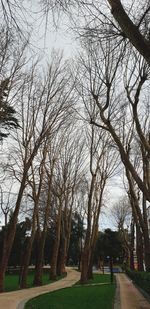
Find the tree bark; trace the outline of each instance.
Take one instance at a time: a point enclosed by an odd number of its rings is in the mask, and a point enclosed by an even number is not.
[[[132,181],[131,176],[128,170],[126,168],[126,173],[129,184],[129,188],[131,197],[131,203],[133,211],[133,215],[135,216],[135,221],[138,225],[139,222],[142,232],[143,232],[144,248],[145,261],[146,271],[149,272],[150,270],[150,240],[149,235],[147,222],[145,216],[144,212],[142,217],[140,206],[139,208],[139,203],[136,195]]]
[[[56,280],[57,276],[57,262],[59,250],[60,241],[61,225],[61,220],[62,210],[61,199],[60,202],[57,218],[56,225],[56,231],[54,243],[52,256],[50,264],[51,265],[50,270],[50,279],[55,280]]]
[[[131,233],[130,231],[131,236],[129,237],[131,237],[130,246],[130,269],[133,270],[134,270],[134,246],[135,236],[134,225],[134,221],[132,218],[131,227]]]
[[[88,281],[88,276],[89,262],[90,248],[88,244],[87,243],[84,247],[83,254],[82,252],[81,264],[82,262],[81,267],[81,276],[80,280],[81,284],[86,284]]]
[[[31,236],[27,238],[27,245],[26,245],[24,254],[23,259],[23,264],[21,265],[20,280],[19,279],[20,288],[26,288],[27,286],[27,281],[28,269],[30,261],[32,250],[33,243],[35,238],[36,228],[36,217],[38,206],[38,202],[36,201],[37,202],[34,207],[33,215],[32,220],[32,227]]]
[[[60,275],[58,276],[65,274],[66,272],[65,263],[66,265],[67,253],[67,240],[68,239],[64,238],[61,240],[61,244],[59,250],[59,254],[57,266],[57,275]]]
[[[32,152],[28,160],[29,161],[24,162],[24,170],[22,180],[20,186],[16,203],[15,209],[10,222],[8,225],[6,232],[6,236],[4,240],[4,244],[0,266],[0,292],[3,292],[4,290],[4,281],[5,273],[7,268],[8,262],[12,247],[15,235],[16,230],[16,226],[18,218],[18,216],[21,204],[23,194],[26,183],[28,172],[29,169],[41,143],[41,141],[44,136],[44,133],[43,135],[41,134],[39,138],[37,140],[35,144]]]
[[[144,271],[143,262],[143,254],[144,250],[143,249],[143,239],[141,231],[139,225],[136,225],[136,247],[137,261],[138,271]]]
[[[47,203],[46,208],[44,216],[44,222],[43,231],[39,233],[37,241],[37,246],[38,250],[37,251],[37,258],[35,270],[34,282],[33,282],[35,286],[43,285],[42,284],[42,280],[43,268],[44,250],[47,233],[48,224],[47,223],[49,217],[50,203],[51,191],[49,186],[47,201]]]
[[[87,283],[88,279],[88,275],[89,259],[91,252],[90,244],[91,230],[91,223],[92,217],[91,215],[92,201],[94,186],[96,178],[96,175],[92,173],[92,178],[91,182],[89,195],[88,202],[88,210],[87,227],[86,234],[85,243],[82,254],[81,261],[81,276],[80,280],[82,284]]]
[[[112,14],[122,30],[125,35],[129,40],[131,43],[139,52],[145,59],[150,66],[150,43],[141,33],[138,27],[134,24],[125,11],[122,5],[120,0],[108,0],[109,3],[111,7],[111,10]]]
[[[25,186],[26,179],[27,173],[25,173],[21,183],[16,204],[15,210],[12,217],[10,222],[5,228],[5,234],[4,238],[3,247],[2,256],[0,264],[0,292],[3,292],[4,290],[4,283],[5,273],[7,268],[8,262],[12,247],[15,235],[16,230],[16,226],[22,198]]]
[[[34,235],[33,235],[26,240],[27,243],[25,249],[23,258],[21,268],[19,279],[19,284],[20,288],[27,288],[27,281],[28,269],[30,261],[31,254],[34,237]]]
[[[37,255],[35,271],[34,280],[33,282],[34,286],[41,286],[42,284],[43,265],[44,246],[45,246],[46,233],[42,231],[43,232],[40,232],[37,238]]]
[[[125,150],[122,143],[108,119],[106,119],[102,111],[101,110],[100,115],[102,120],[107,127],[115,142],[118,147],[120,154],[121,159],[123,164],[124,164],[125,169],[129,169],[128,170],[131,174],[133,178],[136,182],[138,186],[143,193],[145,197],[149,202],[150,200],[150,194],[149,190],[148,190],[146,185],[141,179],[138,175],[135,169],[128,156],[128,154]],[[97,103],[99,107],[99,103],[97,101]]]

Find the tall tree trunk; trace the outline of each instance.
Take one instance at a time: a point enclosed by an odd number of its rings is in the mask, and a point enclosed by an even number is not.
[[[144,271],[143,262],[143,239],[142,234],[140,228],[138,224],[136,224],[136,247],[137,261],[138,271]]]
[[[82,252],[81,264],[82,262],[81,267],[81,276],[80,281],[83,285],[84,284],[88,282],[88,275],[89,263],[90,247],[88,243],[84,246],[83,254]],[[90,240],[89,241],[90,243]]]
[[[59,250],[59,254],[57,266],[57,275],[62,275],[66,273],[66,269],[65,267],[67,256],[67,240],[68,239],[64,238],[61,240],[61,244]]]
[[[125,11],[122,5],[120,0],[108,0],[109,4],[110,4],[112,13],[114,17],[118,23],[124,34],[130,41],[131,43],[139,52],[145,59],[150,66],[150,43],[141,33],[137,25],[134,25],[134,24]]]
[[[44,231],[42,232],[41,232],[38,238],[38,246],[37,257],[35,271],[34,279],[33,284],[36,286],[38,286],[42,285],[42,281],[43,267],[43,263],[44,251],[46,236],[46,232]]]
[[[59,259],[57,267],[57,272],[60,276],[61,275],[66,273],[66,267],[65,269],[66,264],[69,247],[70,240],[71,228],[71,220],[72,208],[73,202],[71,206],[70,205],[69,216],[68,214],[68,210],[66,206],[66,210],[64,213],[64,218],[62,218],[62,223],[61,236],[61,240],[59,252]]]
[[[37,241],[37,252],[36,263],[34,279],[33,283],[35,286],[39,286],[42,285],[43,266],[44,258],[44,252],[45,244],[47,233],[47,227],[45,227],[43,231],[39,234]]]
[[[92,200],[94,188],[95,183],[96,179],[96,174],[93,173],[91,169],[92,178],[91,181],[89,196],[88,199],[88,206],[87,223],[87,228],[86,233],[85,242],[81,258],[81,276],[80,280],[82,284],[87,283],[88,279],[88,275],[89,259],[91,253],[90,250],[91,249],[90,246],[91,230],[91,226],[92,214],[91,216],[92,208]],[[92,160],[92,156],[91,154],[91,158]]]
[[[95,192],[99,194],[98,195],[96,198],[96,203],[97,207],[96,207],[94,216],[93,221],[92,231],[91,240],[91,248],[89,258],[88,276],[88,279],[92,279],[93,277],[93,268],[94,252],[96,244],[96,243],[98,236],[98,225],[100,213],[102,205],[102,201],[104,190],[106,183],[106,177],[102,177],[101,175],[100,187],[99,190],[101,191],[99,192]]]
[[[42,284],[42,277],[43,271],[44,253],[45,244],[47,233],[47,223],[48,217],[49,207],[45,207],[47,208],[45,212],[45,217],[43,231],[39,233],[37,240],[37,251],[36,264],[35,271],[34,282],[33,282],[35,286],[43,285]]]
[[[48,225],[48,221],[50,213],[51,201],[51,187],[53,174],[53,170],[55,161],[53,161],[52,169],[51,170],[51,174],[48,173],[48,171],[47,170],[48,181],[48,190],[46,204],[45,210],[44,217],[43,231],[39,233],[37,240],[38,241],[37,246],[38,250],[37,251],[37,257],[35,271],[34,282],[33,282],[35,286],[43,285],[42,284],[43,265],[44,253],[45,244],[47,233]],[[44,152],[44,160],[46,157],[46,152]],[[39,226],[39,230],[40,230],[40,226]],[[42,161],[45,162],[45,161],[46,160]],[[39,221],[39,219],[37,220]],[[38,222],[38,226],[39,224]]]
[[[134,245],[135,235],[134,224],[134,220],[133,218],[131,223],[131,227],[130,238],[131,236],[130,245],[130,269],[133,270],[134,270]]]
[[[23,194],[26,183],[28,172],[29,169],[36,154],[41,143],[42,137],[43,137],[42,134],[41,135],[37,141],[29,158],[28,161],[24,162],[24,170],[21,183],[20,186],[16,203],[15,209],[11,218],[11,220],[7,227],[7,228],[3,245],[3,249],[2,256],[0,264],[0,292],[3,292],[4,290],[4,280],[5,274],[7,267],[9,258],[14,240],[16,230],[16,226],[18,218],[18,216],[21,204]]]
[[[28,243],[26,244],[25,249],[23,253],[23,256],[21,268],[19,279],[19,284],[20,288],[27,288],[27,282],[28,268],[30,261],[31,254],[33,241],[34,240],[34,236],[29,237],[26,241]]]
[[[55,280],[56,280],[57,276],[57,261],[59,250],[60,241],[61,225],[61,221],[62,209],[61,200],[60,203],[57,217],[56,226],[55,241],[54,239],[53,251],[51,260],[50,265],[51,265],[50,270],[50,279]]]
[[[145,231],[145,233],[143,233],[144,243],[144,247],[145,263],[146,271],[149,272],[150,272],[150,242],[148,233]]]
[[[65,200],[65,210],[63,212],[61,219],[61,230],[60,241],[58,257],[57,262],[57,275],[59,275],[59,276],[63,274],[64,272],[65,274],[65,264],[66,248],[67,243],[66,240],[66,228],[68,228],[64,225],[66,225],[66,220],[65,216],[67,216],[67,204]]]
[[[129,184],[130,193],[131,197],[131,203],[133,210],[133,212],[137,222],[139,222],[143,235],[144,245],[144,249],[145,263],[146,271],[149,272],[150,270],[150,239],[148,230],[147,217],[145,209],[145,205],[146,199],[144,195],[143,202],[143,216],[142,216],[140,207],[139,206],[139,202],[135,192],[131,176],[128,170],[126,168],[126,173]]]
[[[21,183],[19,191],[15,209],[10,221],[6,227],[5,228],[5,233],[3,245],[1,262],[0,263],[0,292],[3,292],[4,290],[4,283],[5,273],[7,268],[8,262],[12,247],[15,235],[16,230],[16,226],[22,198],[24,190],[26,179],[27,173],[25,173]]]
[[[20,276],[19,282],[20,288],[26,288],[27,286],[27,281],[28,269],[30,261],[32,250],[33,243],[35,238],[36,228],[36,216],[38,208],[38,203],[35,203],[34,208],[32,220],[32,226],[31,237],[28,237],[27,239],[27,243],[25,249],[21,267]]]
[[[94,252],[91,251],[91,255],[89,260],[88,271],[88,280],[91,279],[93,279],[93,264]]]

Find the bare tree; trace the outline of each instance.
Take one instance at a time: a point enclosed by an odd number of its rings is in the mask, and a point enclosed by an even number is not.
[[[27,193],[27,194],[32,200],[34,204],[33,209],[33,211],[30,207],[30,212],[32,211],[31,228],[31,236],[27,238],[27,243],[25,248],[24,253],[21,270],[20,275],[20,281],[19,283],[21,288],[26,288],[27,286],[27,282],[28,266],[29,266],[32,249],[33,244],[35,237],[36,232],[38,228],[39,224],[38,216],[39,212],[39,207],[41,192],[43,188],[43,185],[45,173],[44,166],[47,155],[47,142],[45,141],[42,146],[43,149],[40,149],[40,159],[39,166],[36,161],[36,166],[32,161],[31,169],[31,173],[27,180],[29,187],[31,187],[31,193]],[[25,190],[29,190],[28,186]]]
[[[114,204],[112,209],[111,212],[113,216],[113,222],[114,220],[116,227],[117,225],[118,230],[122,230],[128,227],[129,226],[131,219],[131,215],[132,213],[128,198],[126,195],[124,196],[122,196],[117,203]]]
[[[126,3],[125,1],[115,0],[108,0],[96,2],[92,1],[65,1],[67,0],[57,1],[58,0],[50,1],[45,0],[41,2],[43,10],[47,17],[49,12],[52,12],[54,17],[57,13],[59,17],[59,15],[62,11],[70,15],[71,15],[71,20],[73,19],[75,24],[76,18],[76,8],[78,11],[79,18],[76,24],[76,28],[78,32],[83,37],[81,38],[87,37],[94,41],[101,39],[104,40],[112,40],[116,45],[127,45],[129,46],[128,42],[143,56],[150,66],[150,50],[149,27],[149,22],[150,8],[149,1],[147,0],[141,3],[137,0],[130,3]]]
[[[66,84],[69,77],[68,76],[64,77],[65,65],[61,66],[61,56],[57,56],[54,52],[52,64],[48,67],[48,71],[45,77],[43,85],[40,79],[37,79],[37,73],[34,65],[29,75],[24,76],[24,81],[19,93],[18,94],[18,102],[20,102],[20,113],[22,124],[22,129],[17,132],[16,144],[14,146],[14,162],[16,169],[12,169],[20,184],[15,208],[7,229],[7,235],[4,244],[3,252],[0,269],[0,282],[1,290],[3,290],[3,281],[10,253],[14,238],[18,216],[20,210],[23,193],[26,186],[27,179],[33,162],[42,143],[43,143],[46,136],[51,136],[60,126],[62,122],[62,115],[65,115],[70,105],[70,101],[69,96],[71,91],[70,87],[66,89]],[[17,149],[17,154],[15,151],[15,146]],[[16,156],[17,155],[19,156],[19,161]]]
[[[148,21],[150,12],[150,8],[149,1],[146,0],[146,1],[139,6],[139,5],[138,1],[133,2],[131,6],[125,10],[120,0],[108,0],[108,4],[109,3],[111,8],[111,12],[113,16],[119,25],[122,31],[122,36],[124,36],[124,38],[128,38],[131,43],[145,59],[150,66],[150,49],[149,30]],[[132,5],[134,9],[134,14],[133,16],[133,12]],[[131,15],[132,17],[129,16]]]
[[[8,217],[12,209],[13,209],[14,199],[12,195],[12,186],[10,187],[8,192],[3,189],[1,185],[0,187],[0,205],[2,213],[4,216],[4,224],[5,228],[7,226],[9,217]]]
[[[65,0],[59,1],[55,0],[47,1],[49,0],[44,0],[39,2],[47,20],[49,13],[52,13],[54,18],[56,13],[58,17],[62,11],[70,15],[72,19],[75,18],[75,9],[77,8],[80,15],[84,16],[85,21],[83,25],[84,30],[87,30],[86,36],[92,35],[96,39],[98,35],[108,39],[115,39],[121,44],[130,42],[145,59],[150,66],[150,60],[149,56],[150,52],[149,29],[149,20],[150,8],[148,0],[144,0],[144,3],[141,3],[137,0],[128,4],[124,1],[116,0],[107,0],[94,3],[93,1],[75,1],[73,0],[69,1]],[[11,30],[11,25],[20,33],[22,33],[22,26],[21,28],[19,18],[21,15],[25,25],[27,20],[24,16],[29,15],[29,11],[18,1],[1,1],[0,3],[2,15],[1,17],[7,28]],[[82,27],[78,27],[79,32]]]
[[[71,226],[72,213],[74,208],[75,196],[77,193],[77,185],[80,179],[80,174],[82,170],[83,152],[83,140],[79,139],[79,134],[73,123],[68,128],[65,133],[65,140],[63,139],[63,144],[59,153],[55,174],[53,186],[53,194],[54,194],[57,207],[56,214],[56,235],[53,248],[53,252],[51,262],[51,272],[50,274],[51,278],[56,278],[57,273],[61,274],[65,272],[65,267],[69,245],[70,240]]]
[[[124,52],[121,48],[117,57],[116,56],[116,50],[112,51],[112,42],[102,42],[89,45],[84,44],[87,51],[87,59],[84,51],[80,64],[82,64],[81,71],[82,81],[79,79],[79,92],[82,98],[84,94],[84,105],[85,105],[90,123],[98,128],[109,132],[112,137],[114,147],[117,147],[119,151],[121,160],[125,168],[128,180],[131,177],[138,186],[143,195],[145,200],[150,200],[149,189],[149,158],[149,120],[148,116],[149,104],[143,91],[147,92],[147,87],[149,83],[149,68],[144,60],[136,54],[129,55],[128,60],[124,60]],[[141,147],[145,150],[140,152],[140,160],[142,159],[144,163],[143,175],[145,175],[143,179],[141,172],[141,169],[138,169],[134,161],[134,140],[139,140]],[[141,229],[143,227],[143,234],[147,229],[146,203],[143,212],[145,219],[142,216],[140,208],[137,202],[137,210],[140,216],[141,213]],[[146,248],[148,248],[148,234],[146,231]],[[149,258],[146,258],[147,270],[149,269]],[[123,77],[121,70],[125,70]],[[120,90],[118,87],[118,83],[120,80]],[[139,112],[143,107],[143,113]],[[148,256],[148,251],[145,256]]]
[[[3,28],[7,33],[7,35],[14,36],[15,38],[16,44],[18,40],[19,42],[23,41],[29,37],[30,32],[32,28],[33,17],[30,10],[29,9],[28,5],[28,1],[24,1],[24,2],[16,0],[11,0],[13,1],[7,0],[1,0],[0,3],[0,12],[1,24]]]
[[[101,212],[106,185],[108,180],[112,175],[118,164],[117,160],[118,156],[115,149],[114,151],[110,146],[111,142],[107,133],[92,126],[91,129],[91,134],[89,134],[88,144],[90,144],[90,172],[91,176],[89,182],[89,189],[87,205],[87,224],[86,233],[83,251],[82,255],[81,278],[81,282],[84,283],[92,276],[93,254],[98,234],[99,221],[99,217]]]
[[[124,258],[126,265],[130,266],[131,269],[134,269],[133,252],[134,254],[134,227],[132,219],[132,211],[130,203],[130,201],[126,195],[120,198],[119,201],[114,204],[111,210],[111,213],[113,217],[113,220],[115,223],[119,232],[122,242],[124,250]],[[128,230],[131,225],[131,231]]]
[[[54,174],[55,166],[57,163],[57,154],[59,146],[59,144],[55,141],[57,135],[55,135],[53,140],[48,140],[47,146],[47,150],[46,159],[44,163],[45,179],[42,190],[40,198],[40,210],[37,216],[37,223],[36,244],[37,247],[36,260],[35,274],[34,281],[34,285],[41,285],[42,283],[43,260],[45,243],[50,219],[51,219],[52,207],[52,183]],[[40,212],[42,212],[42,218],[40,213]],[[61,144],[61,142],[59,139],[59,143]],[[42,220],[40,218],[41,216]]]
[[[80,136],[81,132],[76,131],[73,133],[77,136],[73,136],[72,134],[67,134],[69,135],[66,140],[64,150],[64,158],[62,157],[61,161],[62,175],[63,175],[62,179],[62,183],[64,187],[64,203],[62,212],[61,231],[61,244],[59,249],[60,253],[59,252],[58,268],[59,266],[58,273],[62,274],[66,272],[65,268],[68,252],[70,240],[71,229],[72,217],[72,213],[74,212],[75,202],[75,198],[78,193],[78,185],[80,181],[84,168],[83,164],[84,160],[84,143]],[[72,133],[72,127],[71,128],[70,127]]]

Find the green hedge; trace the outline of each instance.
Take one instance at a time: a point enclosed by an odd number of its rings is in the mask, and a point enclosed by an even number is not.
[[[132,279],[135,284],[136,284],[141,288],[147,293],[150,295],[150,272],[146,272],[132,271],[128,269],[127,268],[126,272],[128,276]]]

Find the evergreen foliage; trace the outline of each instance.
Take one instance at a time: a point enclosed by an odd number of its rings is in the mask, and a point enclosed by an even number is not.
[[[14,116],[16,112],[14,108],[11,106],[10,105],[8,101],[9,89],[10,80],[8,77],[0,82],[0,140],[4,140],[2,139],[8,137],[9,133],[8,132],[10,129],[19,127],[19,124],[17,118]]]

